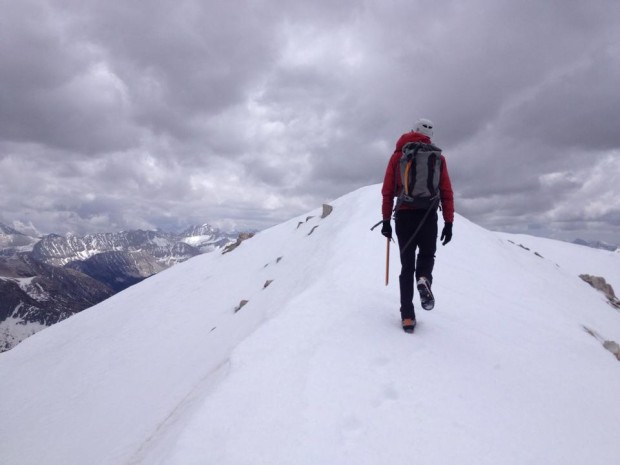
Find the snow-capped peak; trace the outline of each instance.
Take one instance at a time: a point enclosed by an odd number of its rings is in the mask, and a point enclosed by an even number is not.
[[[219,232],[219,229],[207,223],[197,226],[191,226],[185,229],[180,235],[184,237],[200,236],[213,235]]]

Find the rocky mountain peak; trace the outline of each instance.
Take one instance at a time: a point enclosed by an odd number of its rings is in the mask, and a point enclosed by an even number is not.
[[[187,227],[183,232],[179,233],[181,237],[190,237],[201,236],[214,235],[220,233],[220,229],[209,224],[207,223],[201,225]]]

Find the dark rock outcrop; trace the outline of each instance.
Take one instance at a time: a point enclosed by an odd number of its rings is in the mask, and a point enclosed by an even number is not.
[[[611,285],[606,282],[605,278],[586,274],[578,276],[597,290],[603,293],[607,297],[609,304],[618,309],[620,309],[620,299],[617,298],[613,289]]]

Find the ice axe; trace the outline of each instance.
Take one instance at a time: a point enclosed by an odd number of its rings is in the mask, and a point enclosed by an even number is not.
[[[391,238],[385,238],[387,239],[386,250],[386,263],[385,282],[386,287],[389,283],[389,266],[390,250],[390,246]],[[383,220],[381,220],[371,228],[371,231],[375,229],[375,228],[383,223]]]
[[[386,251],[386,262],[385,281],[385,285],[387,286],[389,282],[389,269],[390,249],[390,238],[387,238]]]

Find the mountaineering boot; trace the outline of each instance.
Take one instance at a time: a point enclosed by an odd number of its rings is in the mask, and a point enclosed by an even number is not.
[[[431,291],[430,283],[426,277],[420,277],[417,282],[417,288],[420,294],[420,298],[422,307],[426,310],[433,310],[435,302],[434,297]]]
[[[413,333],[414,329],[416,325],[416,320],[414,319],[403,319],[402,322],[403,330],[408,333]]]

